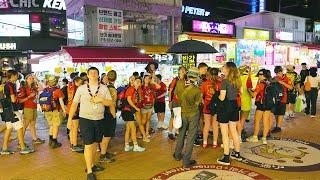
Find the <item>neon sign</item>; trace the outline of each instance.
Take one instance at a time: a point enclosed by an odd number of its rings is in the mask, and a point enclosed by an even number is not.
[[[214,34],[229,35],[234,35],[234,25],[232,24],[226,24],[214,22],[210,22],[194,20],[192,22],[192,26],[193,32],[197,32]]]
[[[182,6],[182,12],[186,14],[192,15],[203,16],[209,16],[211,13],[210,12],[205,10],[205,9],[195,7],[187,6]]]
[[[35,1],[37,0],[20,0],[17,2],[13,0],[0,0],[0,9],[5,9],[10,7],[15,8],[37,8],[41,6]],[[44,2],[42,6],[43,8],[47,8],[61,10],[66,10],[66,5],[64,0],[44,0]]]

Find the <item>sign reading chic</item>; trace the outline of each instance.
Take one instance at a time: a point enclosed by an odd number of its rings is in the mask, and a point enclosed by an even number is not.
[[[210,22],[194,20],[192,22],[192,28],[193,32],[197,32],[213,34],[230,35],[234,35],[234,25],[232,24],[226,24],[214,22]]]
[[[188,6],[184,6],[183,4],[182,9],[182,13],[189,14],[189,15],[204,16],[206,17],[210,15],[210,12],[205,10],[205,9],[194,7]]]
[[[12,0],[0,0],[0,9],[6,9],[11,7],[14,8],[38,8],[40,7],[39,3],[36,2],[36,0],[20,0],[16,1]],[[42,5],[43,8],[47,8],[59,10],[66,10],[66,5],[64,0],[44,0],[44,1]]]

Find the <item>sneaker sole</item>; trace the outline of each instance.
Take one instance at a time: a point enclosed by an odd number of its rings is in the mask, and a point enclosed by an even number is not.
[[[244,160],[241,158],[241,159],[234,157],[230,156],[230,158],[234,160],[240,161]]]
[[[221,162],[217,160],[218,165],[219,164],[226,165],[230,165],[232,163],[229,163]]]

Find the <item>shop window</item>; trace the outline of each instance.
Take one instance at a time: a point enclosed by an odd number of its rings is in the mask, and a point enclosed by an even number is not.
[[[281,28],[285,28],[285,18],[280,18],[279,21],[279,27]]]
[[[293,22],[293,29],[298,29],[298,22],[299,21],[295,20]]]
[[[50,28],[49,30],[50,36],[65,38],[67,37],[66,26],[65,18],[61,17],[49,17],[49,28]]]

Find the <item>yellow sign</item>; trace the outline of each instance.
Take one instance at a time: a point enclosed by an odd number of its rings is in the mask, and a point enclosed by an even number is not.
[[[68,67],[67,70],[68,73],[73,73],[74,72],[74,68],[72,67]]]
[[[56,67],[54,70],[54,72],[58,74],[62,72],[63,71],[62,67]]]
[[[250,29],[246,29],[245,27],[244,32],[244,39],[262,40],[269,40],[270,38],[270,32],[268,31],[262,30]]]
[[[108,72],[112,70],[112,67],[110,66],[106,66],[105,69],[106,72]]]

